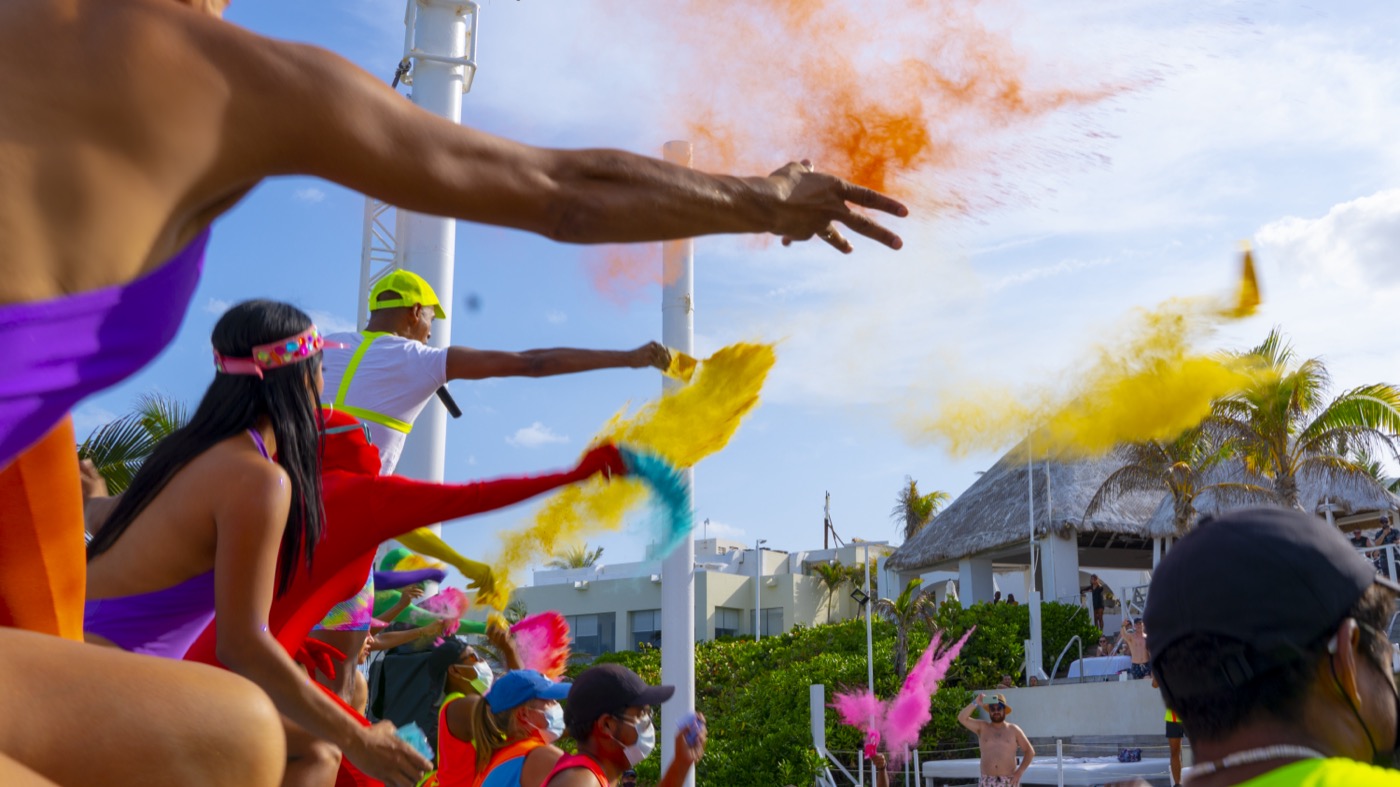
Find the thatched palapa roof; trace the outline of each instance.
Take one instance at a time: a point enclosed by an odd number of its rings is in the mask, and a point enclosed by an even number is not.
[[[1366,512],[1400,511],[1400,498],[1384,489],[1380,484],[1351,474],[1329,473],[1309,473],[1299,478],[1299,505],[1305,513],[1323,515],[1325,503],[1334,505],[1333,516],[1340,517]],[[1234,493],[1219,494],[1208,488],[1198,493],[1194,501],[1197,517],[1212,516],[1250,506],[1279,505],[1278,501],[1266,496],[1253,497]],[[1251,474],[1237,462],[1225,462],[1208,472],[1205,479],[1208,484],[1227,482],[1247,483],[1271,489],[1270,479]],[[1149,522],[1149,529],[1171,531],[1174,526],[1174,511],[1172,502],[1169,498],[1162,501]]]
[[[920,532],[899,548],[886,562],[890,569],[906,571],[919,569],[1026,542],[1030,533],[1026,451],[1024,444],[1007,453]],[[1093,532],[1126,534],[1148,539],[1174,534],[1169,517],[1164,528],[1148,525],[1164,493],[1127,493],[1098,511],[1090,522],[1083,522],[1083,514],[1101,484],[1126,461],[1118,452],[1096,459],[1063,461],[1038,459],[1034,462],[1035,527],[1037,535]]]

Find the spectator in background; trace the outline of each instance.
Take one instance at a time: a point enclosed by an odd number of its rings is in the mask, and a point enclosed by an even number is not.
[[[1003,675],[1000,682],[997,687],[1003,689],[1014,688],[1014,681],[1012,675]]]
[[[991,604],[995,604],[1000,603],[1002,599],[1002,595],[1000,591],[995,591]]]
[[[1131,658],[1130,676],[1134,680],[1146,678],[1151,674],[1149,663],[1150,657],[1147,644],[1147,633],[1142,618],[1136,618],[1131,623],[1126,619],[1122,622],[1120,636],[1127,644]]]
[[[1363,531],[1357,530],[1352,533],[1349,538],[1351,544],[1355,547],[1362,548],[1371,546],[1371,543]]]
[[[1092,657],[1106,657],[1114,654],[1115,644],[1111,642],[1108,636],[1104,635],[1099,638],[1096,645],[1091,654]]]
[[[635,770],[630,770],[623,771],[620,787],[636,787],[636,783],[637,775]]]
[[[1008,594],[1007,601],[1006,603],[1010,606],[1016,606],[1020,603],[1015,600],[1014,594]]]
[[[979,694],[974,701],[960,711],[957,718],[959,723],[977,736],[980,750],[980,770],[979,787],[1016,787],[1035,758],[1035,750],[1019,726],[1005,721],[1011,710],[1002,694],[992,695],[992,703],[984,704],[985,694]],[[971,715],[979,708],[987,715],[990,721],[975,719]],[[1024,755],[1017,763],[1018,748]]]
[[[1090,583],[1087,587],[1081,588],[1081,593],[1090,593],[1092,598],[1091,604],[1095,627],[1102,631],[1104,630],[1103,618],[1105,605],[1104,594],[1106,588],[1095,574],[1090,576]]]
[[[1382,520],[1382,526],[1371,541],[1370,545],[1375,546],[1385,546],[1395,544],[1400,541],[1400,532],[1391,526],[1389,519],[1387,518]]]

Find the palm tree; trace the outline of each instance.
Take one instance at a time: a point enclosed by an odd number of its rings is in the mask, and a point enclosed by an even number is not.
[[[1196,427],[1169,441],[1150,441],[1128,444],[1120,448],[1127,461],[1104,481],[1083,513],[1086,521],[1123,496],[1134,492],[1157,491],[1170,493],[1173,500],[1175,529],[1179,535],[1187,532],[1197,519],[1195,500],[1203,491],[1210,490],[1220,502],[1251,503],[1272,497],[1272,491],[1257,484],[1237,481],[1210,481],[1220,476],[1215,470],[1230,456],[1224,442],[1214,438],[1204,428]]]
[[[508,624],[514,625],[529,616],[528,608],[524,601],[520,599],[513,599],[506,607],[502,614]]]
[[[545,565],[550,568],[564,569],[587,568],[594,567],[604,552],[604,548],[600,546],[589,551],[587,543],[566,548],[562,553],[556,553],[554,558]]]
[[[78,448],[79,458],[91,460],[107,483],[108,492],[113,495],[121,494],[128,486],[137,471],[159,442],[186,424],[189,419],[188,409],[178,400],[159,394],[147,394],[140,397],[133,411],[94,430]]]
[[[906,542],[933,520],[941,510],[952,498],[948,493],[936,490],[927,494],[921,494],[918,489],[916,480],[906,475],[906,483],[897,495],[897,501],[891,512],[891,517],[898,525]]]
[[[828,616],[828,623],[831,623],[832,611],[832,600],[834,596],[847,581],[849,576],[846,568],[838,560],[830,563],[818,563],[812,566],[813,573],[818,577],[825,591]]]
[[[1400,494],[1400,478],[1390,476],[1383,462],[1378,459],[1365,447],[1353,449],[1350,459],[1364,469],[1375,481],[1392,494]]]
[[[907,672],[908,638],[909,630],[915,622],[922,622],[929,626],[933,625],[935,604],[932,592],[921,590],[922,579],[916,578],[911,580],[896,599],[880,598],[874,602],[874,611],[884,616],[894,624],[896,629],[896,640],[894,658],[896,672],[902,682]]]
[[[1300,361],[1279,330],[1273,329],[1263,343],[1240,356],[1243,361],[1256,363],[1263,373],[1246,389],[1216,402],[1207,428],[1218,429],[1227,440],[1227,447],[1243,460],[1247,469],[1271,479],[1273,492],[1284,506],[1299,508],[1299,479],[1314,476],[1344,476],[1368,483],[1376,483],[1361,464],[1349,457],[1355,450],[1384,451],[1399,459],[1395,435],[1400,432],[1400,388],[1387,384],[1369,384],[1348,390],[1327,401],[1331,378],[1323,362],[1316,357]]]

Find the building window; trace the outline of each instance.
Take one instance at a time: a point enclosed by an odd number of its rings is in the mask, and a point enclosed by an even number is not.
[[[763,609],[763,628],[762,633],[765,635],[776,635],[784,633],[783,611],[782,607]]]
[[[592,614],[565,616],[571,635],[571,645],[574,653],[583,653],[595,657],[614,650],[615,613]]]
[[[643,644],[659,648],[661,644],[661,610],[644,610],[631,612],[631,646],[633,650],[639,650]]]
[[[732,608],[715,607],[715,637],[736,637],[740,635],[741,610]]]

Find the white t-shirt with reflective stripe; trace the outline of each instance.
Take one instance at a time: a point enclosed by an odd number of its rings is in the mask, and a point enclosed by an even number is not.
[[[379,413],[411,424],[443,384],[447,381],[446,363],[448,351],[394,335],[385,335],[377,338],[364,354],[352,378],[345,400],[347,405]],[[364,337],[357,333],[338,333],[324,337],[329,341],[345,343],[344,349],[324,349],[323,367],[325,383],[322,393],[322,402],[334,404],[344,373]],[[368,421],[368,428],[381,457],[383,475],[392,473],[399,459],[407,434]]]

